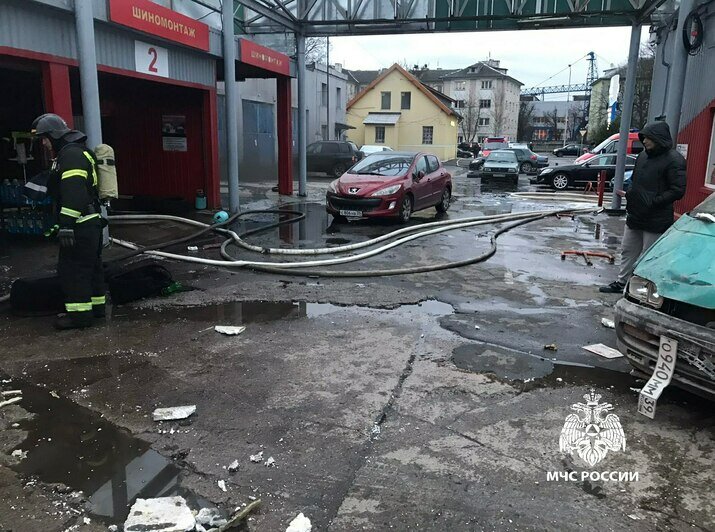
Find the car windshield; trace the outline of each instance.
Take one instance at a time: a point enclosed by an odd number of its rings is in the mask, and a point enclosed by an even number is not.
[[[497,142],[488,142],[484,144],[483,149],[488,150],[494,150],[503,148],[507,147],[507,143]]]
[[[399,176],[406,174],[414,159],[414,155],[397,155],[386,152],[370,155],[366,157],[358,163],[351,169],[350,173],[361,175],[373,175],[389,177]]]
[[[611,141],[610,137],[603,141],[590,151],[592,153],[598,153],[604,149]]]
[[[513,152],[505,151],[495,151],[490,153],[486,160],[487,162],[498,163],[509,163],[516,162],[516,156]]]
[[[691,217],[692,216],[701,213],[713,215],[715,216],[715,194],[711,194],[709,198],[699,205],[689,213]]]

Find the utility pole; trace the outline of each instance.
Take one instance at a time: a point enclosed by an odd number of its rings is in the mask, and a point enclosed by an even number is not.
[[[236,44],[235,46],[233,0],[223,0],[222,9],[222,26],[225,94],[226,119],[227,157],[227,175],[229,191],[229,208],[231,215],[240,211],[239,198],[239,173],[238,150],[238,127],[237,123],[238,101],[238,87],[235,78]]]
[[[564,134],[563,145],[566,146],[568,137],[569,127],[569,104],[571,85],[571,80],[572,68],[571,70],[572,65],[570,64],[568,65],[569,71],[567,101],[566,115],[565,124],[565,129]]]
[[[98,84],[93,9],[93,2],[82,0],[74,0],[74,10],[77,33],[78,54],[80,75],[80,85],[84,123],[84,131],[88,138],[87,145],[93,148],[102,142],[101,116]]]
[[[327,139],[324,140],[330,140],[332,136],[330,128],[330,62],[329,39],[329,35],[326,39],[326,121]]]

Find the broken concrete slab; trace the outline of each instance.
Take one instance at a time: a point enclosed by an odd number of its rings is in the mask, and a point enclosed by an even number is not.
[[[149,499],[137,499],[130,511],[124,526],[124,532],[142,532],[146,531],[159,532],[189,532],[195,529],[196,521],[184,498],[180,496]]]
[[[285,532],[311,532],[312,526],[310,519],[306,517],[303,513],[299,513],[290,523]]]
[[[153,421],[164,421],[179,420],[187,418],[196,412],[196,405],[184,405],[186,406],[181,406],[162,408],[158,408],[153,411]]]
[[[619,351],[604,344],[595,344],[591,345],[583,346],[583,349],[593,353],[604,358],[610,359],[623,357],[624,355]]]
[[[199,512],[196,517],[196,522],[201,525],[205,527],[207,526],[212,527],[219,527],[226,524],[227,520],[221,515],[220,511],[216,508],[202,508]]]
[[[246,326],[220,326],[218,325],[214,327],[215,331],[222,334],[231,336],[238,335],[242,334],[246,330]]]

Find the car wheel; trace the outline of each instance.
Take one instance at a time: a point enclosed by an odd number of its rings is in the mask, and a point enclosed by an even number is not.
[[[398,216],[400,222],[405,223],[409,222],[412,212],[413,206],[412,197],[406,194],[403,198],[400,208]]]
[[[527,174],[533,171],[533,167],[531,163],[527,162],[523,162],[520,166],[520,171],[523,173]]]
[[[333,219],[333,223],[347,223],[347,218],[344,217],[344,216],[336,214],[334,214],[332,215]]]
[[[568,187],[569,183],[569,179],[567,175],[563,173],[558,173],[551,177],[551,187],[555,189],[560,191],[564,190]]]
[[[332,175],[336,178],[340,178],[345,172],[346,168],[344,164],[340,163],[338,163],[333,167],[332,171]]]
[[[439,213],[443,213],[447,211],[450,205],[451,201],[451,192],[449,188],[445,188],[442,193],[441,200],[435,207]]]

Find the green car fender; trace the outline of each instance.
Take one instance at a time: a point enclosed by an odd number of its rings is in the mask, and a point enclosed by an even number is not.
[[[657,286],[658,293],[666,298],[709,309],[715,309],[715,223],[697,219],[684,214],[641,258],[635,267],[634,274],[651,281]]]

